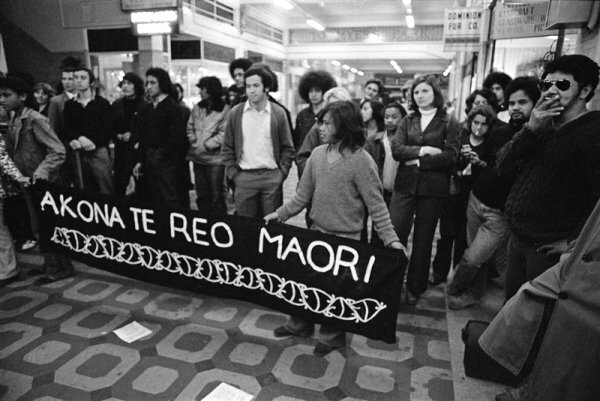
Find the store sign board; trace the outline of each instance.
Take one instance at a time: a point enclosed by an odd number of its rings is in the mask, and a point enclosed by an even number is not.
[[[538,3],[516,4],[498,4],[493,12],[492,25],[492,31],[491,35],[492,39],[502,39],[523,38],[556,34],[556,31],[551,31],[545,30],[546,20],[549,3],[547,2]]]
[[[156,9],[177,8],[177,4],[178,0],[121,0],[121,10],[126,11],[149,10]]]
[[[475,8],[458,8],[456,9],[446,9],[445,14],[443,42],[444,44],[444,52],[461,51],[478,51],[481,32],[483,10]]]

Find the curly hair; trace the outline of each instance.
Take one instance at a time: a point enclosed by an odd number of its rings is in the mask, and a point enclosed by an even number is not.
[[[341,142],[339,148],[341,154],[347,148],[354,152],[361,148],[366,143],[366,135],[365,126],[363,121],[357,104],[350,100],[348,101],[339,101],[328,104],[317,116],[318,123],[322,125],[325,114],[329,114],[336,131],[334,137]]]
[[[329,72],[322,70],[315,71],[309,71],[304,74],[301,78],[299,84],[298,91],[300,96],[305,102],[309,103],[309,93],[312,88],[315,88],[319,90],[324,94],[326,92],[330,89],[337,86],[336,82]]]
[[[581,88],[587,85],[591,85],[591,91],[585,99],[586,103],[593,98],[595,90],[599,82],[599,73],[600,69],[597,63],[588,57],[583,55],[564,55],[548,63],[545,68],[542,77],[544,80],[549,73],[560,72],[567,74],[571,74],[576,82],[580,85]]]
[[[508,74],[501,72],[490,72],[484,80],[482,87],[490,90],[493,84],[498,84],[505,90],[508,85],[512,79]]]
[[[234,77],[234,73],[235,69],[241,69],[245,72],[246,71],[250,68],[253,63],[250,59],[244,58],[240,58],[233,60],[229,65],[229,71],[232,78]]]
[[[472,108],[468,115],[467,120],[469,124],[469,128],[476,115],[480,115],[485,118],[489,128],[491,128],[495,122],[497,117],[496,112],[490,105],[483,105]]]
[[[497,112],[498,108],[497,97],[491,90],[484,88],[473,91],[466,101],[465,100],[466,107],[465,111],[467,115],[468,115],[472,108],[474,102],[477,95],[479,95],[485,98],[490,106],[492,106]]]
[[[538,87],[538,81],[535,77],[521,76],[523,77],[518,77],[511,81],[505,90],[505,104],[507,107],[511,95],[520,90],[522,90],[535,105],[541,96],[541,93]]]

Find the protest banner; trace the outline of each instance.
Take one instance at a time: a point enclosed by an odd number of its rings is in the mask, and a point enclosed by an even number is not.
[[[197,211],[157,208],[49,184],[37,184],[34,188],[39,217],[41,245],[44,249],[66,253],[74,259],[114,273],[154,283],[197,292],[249,301],[309,320],[391,343],[395,341],[396,319],[403,277],[407,262],[406,256],[401,251],[370,246],[356,241],[277,223],[266,224],[261,220],[236,216],[203,214]]]

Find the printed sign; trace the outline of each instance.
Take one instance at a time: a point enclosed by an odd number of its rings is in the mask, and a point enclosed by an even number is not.
[[[43,249],[65,253],[74,258],[95,267],[126,276],[159,284],[218,296],[246,300],[312,321],[388,342],[395,342],[397,309],[407,258],[401,251],[370,246],[356,241],[277,223],[266,225],[262,220],[226,215],[206,215],[195,211],[155,208],[58,186],[36,184],[35,190],[39,216],[40,234]]]
[[[492,22],[492,31],[491,35],[492,39],[499,39],[522,38],[557,34],[555,30],[545,30],[546,20],[549,3],[543,2],[544,3],[524,4],[499,4],[494,8]]]
[[[121,9],[124,11],[132,11],[145,10],[160,9],[177,8],[177,0],[121,0]]]
[[[474,8],[460,8],[456,9],[445,9],[444,36],[443,35],[444,46],[444,52],[463,51],[478,51],[482,25],[482,20],[483,10]]]

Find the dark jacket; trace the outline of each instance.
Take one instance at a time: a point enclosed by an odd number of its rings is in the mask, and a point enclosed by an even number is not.
[[[67,143],[82,136],[86,137],[94,143],[96,147],[104,147],[108,145],[108,141],[113,138],[111,115],[109,102],[101,96],[95,96],[85,107],[74,98],[65,102],[64,115],[64,136]]]
[[[293,141],[295,149],[299,149],[303,143],[304,139],[315,123],[316,121],[316,115],[310,105],[302,110],[298,113],[296,120],[296,125],[292,135],[293,135]]]
[[[420,113],[416,112],[407,116],[401,121],[397,132],[391,144],[392,152],[394,159],[400,162],[395,181],[395,190],[405,194],[427,196],[445,197],[449,195],[449,179],[458,156],[459,150],[459,125],[457,121],[443,110],[439,109],[423,133],[420,124]],[[421,146],[429,146],[436,147],[442,150],[441,154],[418,157]],[[412,165],[406,167],[405,162],[418,158],[420,166]]]
[[[14,124],[6,136],[8,153],[21,173],[26,176],[33,177],[33,176],[46,177],[50,180],[55,179],[59,168],[65,159],[65,148],[52,129],[47,118],[30,108],[25,108],[20,116],[15,119]]]
[[[368,137],[365,144],[364,149],[371,155],[377,166],[378,174],[379,178],[382,180],[383,168],[385,161],[385,150],[383,142],[384,132],[377,132],[373,135]],[[390,137],[390,141],[394,140],[392,135],[392,137]]]
[[[558,128],[549,127],[533,132],[526,126],[513,137],[498,153],[498,166],[501,174],[517,166],[521,166],[514,184],[507,199],[505,211],[511,231],[520,240],[537,246],[561,240],[571,240],[576,238],[583,224],[600,196],[600,136],[597,131],[600,120],[600,112],[595,111],[586,114]]]
[[[140,149],[144,151],[148,149],[161,149],[165,157],[173,159],[184,159],[187,147],[187,138],[185,132],[185,124],[180,107],[171,97],[166,97],[154,108],[152,103],[145,104],[140,108],[138,121],[136,125],[136,135],[139,137]]]

